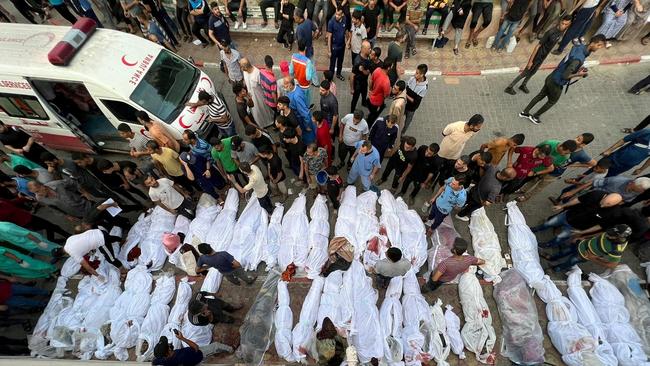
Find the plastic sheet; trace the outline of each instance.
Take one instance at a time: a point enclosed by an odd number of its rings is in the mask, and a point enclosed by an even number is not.
[[[389,190],[382,190],[378,200],[381,207],[381,215],[379,220],[380,226],[384,228],[389,241],[392,247],[402,248],[401,232],[399,222],[399,218],[397,215],[397,207],[395,199]]]
[[[349,185],[344,191],[341,197],[340,204],[337,215],[337,218],[334,231],[335,233],[334,237],[344,237],[349,241],[351,245],[355,247],[355,253],[357,246],[356,237],[357,215],[357,202],[356,189],[354,185]]]
[[[284,359],[288,362],[296,362],[292,347],[292,338],[293,314],[290,305],[290,300],[287,283],[283,281],[279,281],[277,286],[278,296],[278,307],[275,314],[274,324],[275,326],[275,336],[274,340],[276,352],[278,356]]]
[[[503,329],[504,349],[503,355],[507,357],[515,364],[530,365],[536,365],[544,362],[544,349],[543,344],[544,336],[538,320],[536,304],[524,279],[514,268],[501,273],[502,281],[494,287],[493,296],[498,309]]]
[[[307,261],[309,251],[309,247],[305,238],[307,238],[309,225],[306,213],[306,197],[301,193],[294,201],[291,207],[286,213],[282,221],[282,228],[280,240],[280,248],[278,254],[278,261],[283,272],[289,264],[293,263],[298,267],[304,267]]]
[[[630,315],[625,306],[625,299],[615,286],[597,275],[592,273],[589,278],[593,285],[589,292],[591,296],[594,307],[604,327],[608,340],[611,345],[618,360],[620,366],[645,365],[649,365],[647,357],[644,351],[641,339],[630,323]]]
[[[139,245],[142,253],[138,259],[138,264],[143,265],[148,265],[149,271],[156,271],[162,268],[167,258],[167,255],[162,244],[162,237],[165,232],[170,232],[173,230],[176,216],[156,205],[151,214],[151,223],[142,241]]]
[[[271,336],[273,328],[274,318],[268,314],[272,314],[277,302],[277,294],[278,282],[280,278],[280,272],[276,269],[271,269],[258,293],[239,330],[240,334],[240,345],[236,352],[237,357],[249,365],[262,365],[265,353],[268,349],[272,341]]]
[[[480,266],[484,273],[485,280],[492,282],[496,284],[500,281],[499,274],[502,268],[506,267],[506,263],[501,252],[501,247],[493,225],[487,216],[484,208],[482,207],[472,212],[469,227],[472,238],[472,243],[474,251],[474,256],[485,260],[485,264]]]
[[[410,210],[401,197],[396,199],[396,203],[397,215],[399,219],[401,235],[403,256],[411,262],[413,268],[417,270],[427,261],[427,251],[428,245],[426,237],[426,231],[423,223],[418,213],[414,210]]]
[[[267,243],[268,215],[265,210],[261,207],[256,197],[252,197],[247,204],[235,225],[233,237],[228,250],[241,264],[245,270],[256,270],[265,255],[265,248]]]
[[[461,275],[458,286],[460,300],[465,318],[465,323],[461,331],[461,335],[466,348],[470,351],[474,353],[477,360],[483,363],[494,364],[496,355],[492,352],[496,339],[496,335],[492,323],[492,318],[490,310],[485,300],[482,289],[475,275],[476,270],[476,266],[471,266],[468,272]]]
[[[634,328],[641,339],[645,354],[650,354],[650,303],[645,292],[641,287],[639,278],[627,265],[619,264],[612,272],[608,279],[621,293],[625,300],[625,306],[630,315],[630,323]]]
[[[138,362],[150,361],[153,357],[153,349],[158,340],[169,315],[170,308],[168,304],[173,298],[176,288],[175,278],[171,275],[163,275],[156,280],[155,288],[151,296],[151,304],[140,329],[136,346],[136,358]],[[146,341],[146,350],[144,344]]]
[[[442,223],[430,236],[432,244],[431,248],[428,251],[428,270],[426,278],[428,278],[435,268],[444,260],[452,256],[451,250],[453,247],[455,240],[459,236],[453,224],[451,216],[447,215]]]
[[[455,354],[462,360],[466,358],[464,351],[464,344],[460,332],[460,318],[454,313],[452,305],[446,305],[446,309],[444,314],[447,333],[451,350]]]
[[[192,295],[192,290],[186,278],[182,278],[178,285],[175,302],[169,313],[166,324],[161,331],[160,336],[166,336],[176,350],[183,347],[181,341],[176,338],[173,332],[174,329],[178,330],[182,330],[182,326],[188,307],[189,302]]]
[[[213,201],[207,200],[202,197],[210,195],[203,193],[201,199],[197,205],[195,217],[191,222],[189,226],[189,229],[186,233],[184,242],[196,246],[201,243],[205,243],[208,238],[208,234],[212,224],[221,210],[221,206],[214,204]]]
[[[544,272],[541,266],[538,252],[537,239],[530,229],[526,224],[525,219],[515,201],[511,201],[506,204],[507,209],[506,224],[508,228],[508,244],[511,250],[511,254],[513,265],[525,279],[529,286],[533,286],[537,282],[543,281],[544,276]]]
[[[384,360],[389,366],[403,365],[402,358],[403,360],[404,352],[402,341],[403,313],[400,298],[402,294],[403,278],[399,276],[392,278],[386,291],[384,299],[379,312],[380,320],[384,336],[386,338],[384,354]]]
[[[316,198],[311,208],[310,213],[311,220],[309,224],[308,235],[308,244],[310,249],[308,258],[305,267],[308,278],[313,279],[317,278],[321,272],[322,268],[328,259],[328,247],[330,227],[329,222],[329,215],[325,196],[319,194]]]
[[[360,258],[368,246],[369,241],[380,236],[379,233],[379,222],[376,213],[377,194],[372,191],[368,191],[361,194],[357,197],[357,223],[355,232],[356,242],[358,245],[355,249],[355,257]],[[382,257],[386,249],[384,245],[383,250],[378,248],[375,253],[374,260],[375,262]],[[374,266],[374,263],[364,262],[368,266]]]
[[[281,203],[276,203],[275,208],[269,220],[269,223],[267,231],[267,241],[265,259],[267,270],[276,266],[278,262],[278,254],[280,246],[280,240],[282,228],[282,219],[284,212],[284,207]]]
[[[294,358],[300,362],[306,363],[306,355],[299,350],[303,348],[308,350],[312,348],[315,340],[315,326],[317,322],[320,301],[323,288],[325,282],[324,278],[319,276],[314,279],[308,292],[305,298],[301,309],[299,321],[293,329],[292,334],[292,338]],[[317,357],[317,354],[313,354],[312,357]]]
[[[331,273],[325,278],[325,282],[323,288],[323,293],[320,300],[320,305],[318,311],[316,331],[320,331],[322,328],[322,324],[325,317],[329,318],[336,327],[343,327],[343,322],[341,298],[341,289],[343,281],[343,272],[338,270]]]
[[[233,232],[239,205],[239,192],[233,188],[229,188],[228,192],[222,209],[210,225],[207,235],[206,243],[210,244],[215,251],[226,251],[233,237]]]

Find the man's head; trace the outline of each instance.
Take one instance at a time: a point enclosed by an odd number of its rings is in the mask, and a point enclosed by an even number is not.
[[[18,165],[13,168],[13,170],[18,176],[23,177],[28,177],[35,176],[36,172],[29,168],[23,165]]]
[[[557,152],[562,155],[567,155],[575,151],[577,151],[576,150],[578,146],[575,140],[567,140],[557,146]]]
[[[128,139],[133,138],[134,134],[134,133],[128,124],[124,123],[120,123],[117,127],[118,134],[121,138]]]
[[[381,70],[382,69],[385,73],[386,71],[387,73],[391,66],[391,63],[384,61],[380,63]]]
[[[82,168],[85,168],[89,166],[93,163],[94,159],[93,157],[87,154],[79,152],[72,152],[71,157],[72,161],[78,166]]]
[[[404,42],[406,39],[408,35],[408,34],[404,29],[403,27],[400,27],[397,32],[395,36],[395,42],[400,43]]]
[[[248,125],[248,123],[245,127],[245,132],[246,136],[248,136],[252,138],[256,138],[260,136],[261,135],[261,131],[256,127],[252,125]]]
[[[247,57],[243,57],[239,60],[240,68],[244,71],[250,71],[252,68],[252,66],[250,62]]]
[[[327,173],[330,178],[334,178],[338,177],[338,170],[335,166],[331,166],[326,169],[326,171]]]
[[[299,24],[303,22],[304,21],[304,17],[303,12],[304,14],[304,9],[296,8],[294,11],[294,21]],[[306,43],[302,39],[298,41],[298,47],[299,51],[304,52],[306,48]],[[301,45],[301,40],[302,42],[302,48]]]
[[[415,137],[409,136],[403,136],[402,138],[404,150],[409,152],[415,150],[417,141]]]
[[[468,242],[464,239],[460,237],[456,237],[454,241],[454,244],[452,248],[452,253],[458,256],[463,255],[467,250],[468,246]]]
[[[43,152],[40,156],[41,161],[43,161],[46,165],[47,166],[53,168],[57,168],[59,164],[59,160],[56,156],[49,152]]]
[[[593,53],[594,52],[605,47],[607,42],[606,37],[602,34],[597,34],[592,37],[587,47],[588,51]]]
[[[96,166],[98,170],[105,174],[111,174],[117,171],[119,171],[119,165],[117,168],[114,163],[106,159],[100,158],[98,158],[96,162]]]
[[[426,79],[426,74],[428,71],[428,66],[425,64],[421,64],[419,65],[418,65],[415,72],[415,76],[416,80],[420,82]]]
[[[465,182],[465,177],[461,175],[455,175],[457,176],[453,176],[451,181],[449,184],[451,188],[455,191],[458,191],[464,188],[463,185]]]
[[[498,179],[502,181],[509,181],[514,179],[517,175],[517,173],[515,169],[511,167],[508,167],[503,169],[497,173],[497,179]]]
[[[198,245],[198,250],[201,254],[208,255],[213,253],[213,249],[212,248],[209,244],[205,243],[202,243]]]
[[[265,67],[269,69],[272,69],[274,65],[274,61],[271,55],[265,55],[264,60]]]
[[[280,115],[278,115],[275,120],[275,125],[280,131],[284,131],[287,127],[288,123],[288,121],[287,117]]]
[[[225,53],[230,55],[232,51],[232,47],[230,42],[220,42],[222,48],[224,52]]]
[[[401,80],[398,80],[392,88],[392,91],[391,91],[393,95],[398,95],[403,92],[406,88],[406,84],[405,81]]]
[[[370,153],[372,150],[372,145],[370,141],[368,140],[364,140],[360,148],[360,153],[365,154]]]
[[[147,175],[144,181],[145,186],[150,187],[158,187],[159,184],[156,178],[152,175]]]
[[[621,204],[623,201],[623,197],[618,193],[609,193],[603,197],[599,203],[600,207],[605,208],[612,207]]]
[[[246,97],[247,93],[246,89],[242,83],[240,82],[234,82],[232,86],[232,90],[233,94],[237,97],[242,98]]]
[[[139,122],[144,125],[151,122],[151,120],[147,112],[141,110],[136,112],[136,117]]]
[[[234,151],[242,151],[243,149],[243,141],[241,137],[237,135],[236,135],[231,138],[231,149]]]
[[[484,151],[486,152],[480,152],[475,155],[474,160],[479,167],[483,167],[487,164],[491,163],[493,158],[492,154],[490,152]]]
[[[244,173],[244,174],[249,175],[252,173],[252,169],[250,164],[247,162],[242,162],[239,166],[239,170]]]
[[[466,124],[466,128],[470,131],[477,132],[479,132],[482,127],[484,120],[483,116],[479,114],[474,114],[469,120]]]
[[[599,174],[603,174],[607,172],[611,165],[611,160],[608,158],[601,158],[593,168],[594,172]]]
[[[215,2],[210,3],[210,6],[212,14],[216,16],[221,16],[221,13],[219,7],[219,3],[215,1]]]
[[[438,154],[440,148],[439,144],[435,143],[431,143],[427,148],[427,149],[425,152],[425,156],[428,157],[432,157]]]
[[[321,123],[325,120],[323,120],[323,115],[322,111],[318,110],[312,112],[312,121],[317,124]]]
[[[368,6],[372,9],[374,9],[377,4],[377,0],[370,0]]]
[[[168,338],[165,336],[161,336],[158,343],[155,345],[153,354],[155,358],[164,358],[171,357],[173,353],[173,349],[174,349],[173,345],[169,343]]]
[[[209,93],[203,90],[199,91],[198,96],[197,105],[202,106],[207,105],[213,102],[213,96]]]
[[[282,138],[285,143],[292,144],[297,144],[298,142],[298,136],[296,131],[292,128],[286,128],[282,133]]]
[[[374,47],[371,52],[370,55],[370,59],[375,63],[379,60],[382,52],[380,47]]]
[[[189,130],[185,130],[182,135],[182,141],[187,145],[194,145],[197,143],[198,139],[194,131]]]
[[[32,180],[27,183],[28,190],[33,193],[39,195],[44,195],[49,189],[48,187],[39,182],[35,180]]]
[[[151,140],[146,143],[146,151],[151,154],[158,154],[162,153],[162,149],[159,144],[156,141],[152,140]]]
[[[273,155],[273,151],[271,147],[265,145],[260,148],[258,153],[262,159],[270,159]]]
[[[353,114],[353,124],[357,125],[358,124],[363,120],[364,116],[364,112],[361,110],[360,109],[356,109]]]
[[[579,135],[575,138],[575,140],[578,146],[578,148],[581,148],[591,143],[594,139],[594,135],[591,133],[586,132]]]
[[[224,145],[222,141],[217,137],[211,137],[208,142],[216,151],[223,151],[224,147]]]
[[[335,18],[337,22],[339,22],[343,19],[344,15],[343,8],[339,6],[339,7],[336,8],[335,13]]]
[[[521,146],[525,140],[525,135],[520,133],[521,134],[516,134],[511,137],[510,139],[511,145],[516,146]]]
[[[352,13],[352,23],[357,27],[361,25],[362,21],[362,16],[361,11],[357,10],[354,10]]]
[[[385,253],[387,258],[392,262],[395,263],[401,260],[402,256],[402,252],[399,248],[395,247],[390,247],[392,248],[387,249]]]
[[[469,156],[467,155],[463,155],[458,159],[456,160],[454,164],[454,168],[456,171],[463,172],[467,170],[468,169],[468,165],[471,160]]]
[[[625,243],[632,234],[632,228],[625,224],[618,224],[606,230],[606,237],[611,241],[615,243]]]
[[[543,159],[551,154],[551,149],[550,145],[546,144],[536,147],[533,151],[533,156],[537,158]]]
[[[307,45],[305,40],[303,39],[299,39],[297,43],[299,52],[302,54],[305,54]],[[302,22],[303,20],[302,15],[302,11],[300,16],[301,21],[299,22],[296,19],[296,23],[298,23]],[[300,9],[296,9],[297,12]]]
[[[189,302],[188,307],[188,312],[191,314],[208,316],[211,312],[207,304],[195,299],[194,299]]]
[[[646,190],[650,189],[650,178],[646,177],[638,177],[628,184],[628,189],[631,191],[639,193],[645,192]]]
[[[331,85],[330,81],[326,80],[322,80],[320,84],[320,88],[319,92],[321,96],[326,96],[329,94]]]
[[[562,32],[566,31],[569,27],[571,24],[572,20],[572,16],[568,14],[561,17],[559,24],[558,22],[558,29]]]
[[[361,45],[360,54],[364,56],[364,58],[366,58],[370,56],[372,46],[370,42],[367,40],[363,40]]]
[[[283,111],[284,111],[289,109],[290,101],[289,97],[285,95],[281,96],[280,96],[277,101],[277,106],[278,110]],[[285,78],[285,84],[287,79],[288,78]],[[291,82],[293,82],[293,79],[291,79]]]

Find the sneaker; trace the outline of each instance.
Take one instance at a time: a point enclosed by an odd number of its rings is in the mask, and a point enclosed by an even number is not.
[[[240,25],[239,21],[236,21],[234,27],[235,31],[236,30],[240,27]]]
[[[555,49],[557,50],[552,51],[551,53],[554,55],[561,55],[563,51],[564,50]]]
[[[523,85],[520,85],[518,89],[525,93],[526,94],[528,94],[530,92],[526,85],[522,84]]]
[[[529,117],[528,117],[531,122],[537,125],[541,123],[541,120],[537,117],[533,115],[529,115]]]
[[[470,218],[466,216],[460,216],[457,214],[456,213],[455,218],[456,218],[462,221],[466,222],[470,221]]]
[[[505,88],[504,92],[511,95],[516,95],[516,91],[511,87],[510,86],[506,88]]]
[[[522,111],[517,115],[521,118],[525,118],[528,119],[530,118],[530,114],[526,113]]]
[[[242,25],[243,30],[244,29],[247,29],[247,24],[244,22]]]

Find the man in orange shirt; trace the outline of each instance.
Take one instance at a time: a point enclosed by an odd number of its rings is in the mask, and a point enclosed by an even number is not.
[[[138,120],[147,130],[152,138],[162,147],[166,147],[178,152],[180,151],[180,144],[163,125],[159,122],[152,120],[146,112],[142,111],[139,111],[135,114]]]

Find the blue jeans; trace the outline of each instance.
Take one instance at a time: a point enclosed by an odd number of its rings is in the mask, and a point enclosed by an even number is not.
[[[552,217],[542,224],[531,229],[533,232],[537,232],[546,230],[552,228],[556,228],[561,227],[561,231],[555,238],[544,244],[541,244],[541,246],[552,247],[558,246],[571,237],[571,232],[573,228],[567,221],[566,215],[566,211]]]
[[[12,296],[6,301],[6,305],[10,307],[17,308],[33,308],[44,307],[47,305],[47,301],[43,300],[37,300],[25,297],[19,295],[34,296],[49,296],[49,292],[43,289],[35,287],[28,286],[17,284],[12,284],[11,286]]]
[[[503,49],[507,46],[512,35],[516,29],[520,21],[511,21],[507,19],[504,19],[503,23],[498,32],[495,38],[492,48],[498,49]]]
[[[434,230],[443,222],[445,218],[449,214],[445,214],[440,211],[437,206],[435,202],[431,205],[431,209],[428,218],[429,220],[433,220],[433,223],[431,225],[430,230]]]
[[[218,129],[223,138],[225,138],[233,136],[237,134],[234,122],[231,122],[230,126],[225,128],[223,128],[218,125],[217,126]]]

